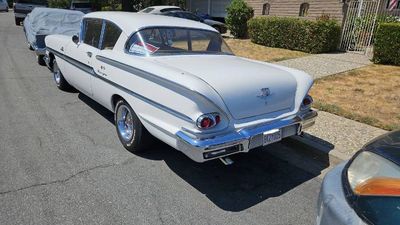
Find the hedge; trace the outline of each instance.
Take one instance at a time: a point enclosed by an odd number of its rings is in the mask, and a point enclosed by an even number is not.
[[[387,64],[400,65],[400,23],[380,23],[377,30],[375,34],[374,49],[373,61],[376,63]]]
[[[318,20],[314,21],[295,18],[277,17],[257,17],[252,19],[248,23],[249,31],[249,35],[252,41],[252,42],[270,47],[284,48],[286,49],[297,50],[310,53],[318,53],[336,51],[339,44],[341,28],[340,27],[335,20]]]

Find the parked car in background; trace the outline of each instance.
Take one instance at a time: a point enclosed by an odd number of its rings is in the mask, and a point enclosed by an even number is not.
[[[150,134],[185,154],[196,162],[202,162],[218,158],[229,165],[228,155],[247,152],[251,149],[277,142],[287,137],[301,134],[307,128],[314,124],[317,112],[311,109],[312,99],[308,94],[313,82],[312,77],[303,72],[281,66],[234,56],[219,33],[209,26],[198,22],[170,17],[139,13],[111,12],[97,12],[84,15],[80,36],[50,35],[45,38],[49,58],[55,57],[53,72],[56,85],[61,89],[67,89],[72,86],[93,99],[114,113],[116,130],[119,138],[124,147],[131,152],[138,152],[147,148]]]
[[[28,13],[30,13],[34,8],[39,7],[47,7],[48,3],[47,4],[47,0],[15,0],[14,7],[15,23],[17,26],[21,25],[21,22],[24,21],[24,20]]]
[[[0,0],[0,12],[3,11],[8,12],[9,10],[8,4],[7,0]]]
[[[159,14],[170,11],[175,10],[183,10],[180,7],[176,6],[164,5],[160,5],[162,6],[154,6],[148,7],[139,11],[139,13],[146,13],[155,14]]]
[[[80,29],[80,23],[82,18],[84,14],[82,12],[78,11],[50,8],[41,8],[39,7],[32,10],[32,12],[28,14],[23,23],[25,34],[28,44],[31,49],[35,50],[37,57],[38,62],[41,66],[45,64],[44,56],[46,51],[45,38],[47,35],[54,34],[62,34],[71,36],[78,33]]]
[[[326,175],[322,184],[318,202],[318,208],[317,225],[396,225],[400,224],[400,136],[400,130],[398,130],[381,136],[368,143],[347,162],[341,164],[333,169]]]
[[[191,12],[179,10],[174,10],[172,11],[168,11],[161,14],[161,15],[177,17],[187,19],[204,23],[212,27],[222,34],[226,33],[227,32],[227,28],[225,24],[218,21],[213,20],[209,19],[204,19]]]
[[[87,0],[72,0],[71,3],[70,8],[71,10],[75,10],[80,11],[86,14],[87,13],[89,13],[95,11],[95,5],[91,2]]]

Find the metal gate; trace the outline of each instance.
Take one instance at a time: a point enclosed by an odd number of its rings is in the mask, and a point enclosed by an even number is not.
[[[348,7],[342,33],[340,50],[363,54],[368,54],[371,50],[371,44],[373,36],[374,31],[376,26],[376,22],[379,8],[381,0],[353,0],[348,3]]]

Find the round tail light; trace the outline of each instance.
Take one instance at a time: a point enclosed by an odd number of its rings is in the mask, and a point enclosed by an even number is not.
[[[313,102],[313,98],[309,95],[307,95],[303,100],[301,106],[301,110],[305,110],[311,108],[311,106]]]
[[[204,114],[200,116],[197,120],[196,124],[198,128],[205,129],[211,128],[215,126],[220,123],[221,119],[220,115],[217,113],[211,113],[209,114]]]

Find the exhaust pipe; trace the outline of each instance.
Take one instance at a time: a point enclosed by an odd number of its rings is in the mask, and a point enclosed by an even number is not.
[[[229,166],[227,165],[232,165],[234,162],[231,158],[227,157],[221,157],[223,158],[219,158],[224,165]]]

